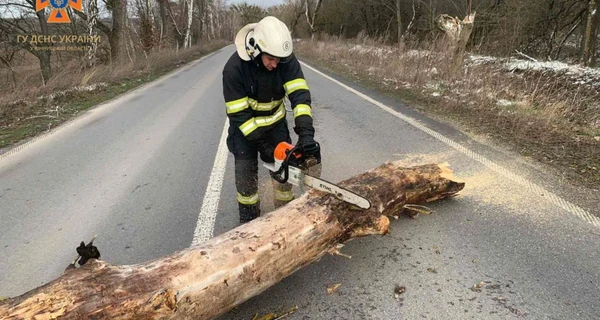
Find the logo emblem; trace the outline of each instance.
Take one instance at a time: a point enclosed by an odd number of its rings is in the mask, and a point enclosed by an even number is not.
[[[290,43],[289,41],[285,41],[283,44],[283,48],[286,52],[287,51],[290,49]]]
[[[83,8],[82,2],[85,0],[36,0],[36,12],[44,9],[50,6],[51,12],[47,21],[49,23],[70,23],[71,21],[66,10],[68,6],[75,10],[82,12]]]

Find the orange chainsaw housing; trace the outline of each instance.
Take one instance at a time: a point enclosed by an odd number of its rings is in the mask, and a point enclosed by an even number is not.
[[[295,146],[289,143],[285,142],[280,142],[276,147],[274,152],[274,156],[275,160],[283,161],[286,159],[288,151],[292,150]],[[303,155],[299,154],[292,155],[296,158],[299,158]]]

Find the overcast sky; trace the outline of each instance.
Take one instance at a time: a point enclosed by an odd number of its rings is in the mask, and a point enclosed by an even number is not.
[[[276,5],[284,3],[284,0],[228,0],[227,3],[232,4],[246,2],[250,4],[255,4],[265,8],[269,7],[273,5]]]
[[[226,4],[233,4],[245,2],[258,5],[264,8],[267,8],[274,5],[283,4],[286,0],[226,0]],[[0,7],[0,17],[13,17],[13,15],[9,13],[10,9],[17,9],[18,7],[5,6],[7,7]],[[102,1],[98,1],[99,7],[103,7]],[[0,3],[6,2],[6,0],[0,0]],[[23,0],[17,0],[16,3],[18,3]],[[14,10],[14,12],[18,12],[18,10]],[[131,4],[134,1],[130,1]]]

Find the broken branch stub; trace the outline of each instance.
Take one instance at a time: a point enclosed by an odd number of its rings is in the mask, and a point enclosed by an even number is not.
[[[464,53],[469,39],[474,27],[474,22],[476,13],[474,12],[465,17],[462,21],[457,17],[452,17],[446,14],[439,15],[436,19],[437,26],[444,32],[447,37],[449,43],[448,47],[453,57],[451,65],[452,69],[457,70],[462,66]]]

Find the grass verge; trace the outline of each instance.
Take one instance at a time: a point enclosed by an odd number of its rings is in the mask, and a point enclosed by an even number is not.
[[[600,185],[600,76],[591,80],[565,72],[554,73],[540,70],[508,69],[505,61],[482,57],[468,57],[460,68],[453,70],[447,55],[431,47],[424,50],[410,50],[403,48],[385,46],[362,39],[351,41],[334,39],[320,42],[301,41],[294,46],[301,58],[323,69],[340,75],[383,93],[428,115],[457,124],[462,130],[490,137],[512,147],[518,152],[548,165],[573,184],[597,189]]]
[[[0,96],[0,153],[25,140],[52,129],[73,118],[82,112],[96,105],[136,88],[141,85],[152,81],[186,64],[202,57],[227,45],[226,41],[217,41],[178,52],[166,51],[152,55],[147,58],[115,68],[101,66],[91,69],[83,70],[75,64],[70,67],[65,68],[43,87],[32,87],[6,93]]]

